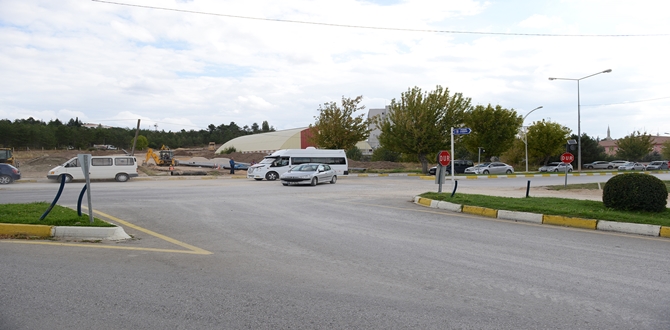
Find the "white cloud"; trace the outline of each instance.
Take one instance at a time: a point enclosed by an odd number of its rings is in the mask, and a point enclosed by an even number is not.
[[[265,121],[279,130],[312,124],[320,104],[361,95],[367,108],[382,107],[414,85],[428,90],[441,85],[472,98],[475,104],[499,104],[522,114],[542,104],[527,120],[551,119],[576,130],[576,82],[547,80],[548,76],[579,78],[611,67],[614,72],[581,81],[582,103],[587,105],[582,112],[582,132],[603,137],[609,124],[616,138],[638,127],[655,127],[665,119],[670,100],[604,106],[600,105],[670,96],[665,46],[669,37],[534,37],[415,32],[266,21],[76,1],[6,0],[0,13],[0,76],[0,118],[16,119],[30,117],[67,121],[74,116],[104,123],[115,122],[122,127],[135,127],[137,119],[165,130],[200,129],[233,121],[242,126]],[[302,0],[272,1],[217,1],[169,2],[153,0],[137,3],[148,6],[160,6],[219,14],[351,25],[453,31],[602,34],[637,33],[657,33],[669,30],[670,22],[661,10],[663,2],[640,2],[528,1],[525,6],[508,6],[501,2],[408,0],[382,6],[366,1],[315,2]]]

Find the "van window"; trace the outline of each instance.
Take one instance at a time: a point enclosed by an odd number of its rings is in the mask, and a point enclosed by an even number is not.
[[[76,158],[71,161],[67,163],[66,163],[65,167],[79,167],[78,163],[78,159]]]
[[[112,166],[112,158],[92,158],[91,161],[91,165],[94,166]]]
[[[134,165],[134,159],[130,157],[126,158],[116,158],[114,161],[116,166],[125,166]]]

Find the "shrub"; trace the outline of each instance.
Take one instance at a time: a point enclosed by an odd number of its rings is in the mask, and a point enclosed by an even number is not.
[[[384,161],[397,162],[400,158],[400,154],[396,152],[390,150],[384,147],[377,147],[373,152],[371,159],[373,161]]]
[[[603,203],[608,208],[627,211],[638,211],[661,212],[665,211],[667,202],[668,194],[667,187],[661,180],[654,176],[640,173],[630,173],[617,175],[608,180],[603,190]]]
[[[349,159],[357,161],[360,161],[363,155],[362,156],[362,151],[357,147],[355,146],[350,149],[346,151],[346,154]]]
[[[234,146],[230,146],[232,147],[229,147],[221,151],[220,154],[230,154],[237,151],[235,147]]]

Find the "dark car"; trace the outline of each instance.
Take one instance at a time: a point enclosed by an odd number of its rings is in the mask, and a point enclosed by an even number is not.
[[[19,170],[15,167],[11,165],[2,163],[0,163],[0,184],[8,184],[20,179],[21,178],[21,174]]]
[[[454,165],[454,169],[455,173],[464,173],[466,168],[474,166],[473,162],[469,160],[455,160],[453,161]],[[428,172],[429,172],[430,175],[435,175],[437,170],[437,166],[430,168]],[[451,170],[451,163],[450,165],[446,167],[446,174],[449,175]]]

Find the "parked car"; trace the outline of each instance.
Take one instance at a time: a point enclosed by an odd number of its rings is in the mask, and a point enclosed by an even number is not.
[[[561,162],[553,162],[539,168],[540,173],[541,172],[565,172],[566,170],[566,164]],[[573,168],[571,164],[567,164],[567,171],[572,173],[573,169]]]
[[[323,182],[329,182],[332,184],[336,183],[337,179],[336,172],[328,164],[309,163],[297,165],[281,175],[280,179],[283,185],[287,186],[290,184],[309,184],[313,186]]]
[[[514,173],[513,167],[507,164],[499,162],[491,162],[493,163],[488,163],[482,166],[478,166],[474,167],[474,174],[510,174]]]
[[[479,168],[484,167],[489,165],[491,163],[485,162],[487,163],[481,163],[476,165],[472,167],[469,167],[465,169],[464,174],[478,174],[479,172],[478,173]]]
[[[614,165],[614,168],[617,168],[622,165],[626,163],[628,163],[628,161],[622,160],[615,160],[610,162]]]
[[[453,161],[454,165],[454,172],[458,174],[459,173],[464,173],[467,168],[470,167],[475,166],[473,162],[469,160],[455,160]],[[437,170],[437,166],[430,168],[428,172],[429,172],[430,175],[435,175]],[[447,175],[450,175],[451,167],[451,163],[450,165],[446,167],[447,173],[448,171]]]
[[[584,164],[583,167],[587,169],[612,169],[616,166],[612,163],[607,161],[595,161],[595,162]]]
[[[638,170],[642,171],[645,170],[645,166],[642,164],[635,162],[628,162],[624,164],[619,166],[618,169],[620,171],[634,170]]]
[[[0,163],[0,184],[9,184],[21,178],[21,174],[19,170],[15,167],[11,165],[3,163]]]
[[[667,161],[653,161],[648,165],[646,166],[646,170],[668,170],[669,168],[669,162]]]

